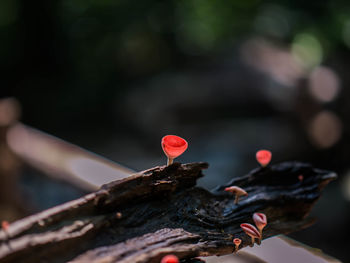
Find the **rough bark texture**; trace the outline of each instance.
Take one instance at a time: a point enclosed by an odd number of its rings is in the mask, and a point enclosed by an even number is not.
[[[226,185],[218,187],[211,192],[195,186],[197,179],[203,176],[201,171],[207,168],[207,163],[175,164],[169,166],[157,167],[134,175],[128,178],[104,185],[97,191],[78,199],[15,222],[5,231],[0,231],[0,262],[51,262],[97,262],[101,263],[118,262],[159,262],[163,256],[170,253],[175,254],[184,259],[188,259],[199,256],[231,254],[233,250],[232,238],[237,237],[242,239],[241,247],[250,245],[250,238],[239,228],[242,222],[252,223],[252,213],[261,211],[267,215],[268,224],[263,233],[264,238],[278,234],[287,233],[304,228],[311,224],[312,220],[306,218],[325,185],[336,177],[334,173],[317,169],[307,164],[287,162],[257,169],[244,176],[235,178]],[[223,190],[226,186],[237,185],[246,190],[249,195],[243,198],[235,205],[233,196]]]

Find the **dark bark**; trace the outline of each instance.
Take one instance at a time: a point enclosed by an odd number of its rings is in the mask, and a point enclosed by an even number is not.
[[[263,233],[264,238],[301,229],[308,226],[313,222],[307,216],[325,185],[336,177],[334,173],[317,169],[307,164],[287,162],[254,170],[247,175],[235,178],[228,184],[217,188],[211,192],[195,186],[196,180],[202,176],[201,170],[208,168],[206,163],[179,164],[175,163],[167,167],[157,167],[134,175],[128,178],[104,185],[97,191],[81,198],[23,219],[12,224],[8,230],[0,232],[0,262],[65,262],[70,260],[74,262],[158,262],[166,254],[175,254],[182,258],[191,258],[198,256],[231,254],[233,250],[232,238],[237,237],[242,239],[241,248],[250,244],[250,239],[239,227],[242,222],[252,223],[252,213],[261,211],[267,215],[268,224]],[[242,198],[236,206],[233,196],[223,191],[225,187],[232,185],[240,186],[248,192],[249,196]]]

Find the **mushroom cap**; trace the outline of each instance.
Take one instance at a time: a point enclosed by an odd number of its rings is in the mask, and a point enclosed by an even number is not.
[[[161,263],[179,263],[179,260],[177,256],[173,255],[167,255],[163,257],[161,261]]]
[[[240,245],[242,241],[240,241],[242,240],[238,238],[234,238],[233,241],[234,244],[238,246]]]
[[[261,236],[258,230],[253,225],[246,223],[241,224],[240,226],[246,234],[252,237],[252,238],[256,238],[260,239],[261,237]]]
[[[1,222],[1,225],[2,229],[7,230],[9,228],[10,224],[8,221],[5,220]]]
[[[241,188],[237,186],[229,186],[231,187],[227,187],[226,186],[225,191],[241,196],[242,195],[246,196],[249,194],[246,191]]]
[[[167,135],[162,138],[161,143],[162,148],[166,156],[173,159],[179,156],[187,149],[188,145],[187,141],[184,139],[178,136],[174,135]]]
[[[265,166],[269,164],[271,160],[272,156],[272,153],[270,151],[266,150],[260,150],[256,153],[256,157],[257,161],[261,164],[259,165]]]
[[[265,214],[261,213],[254,213],[253,215],[253,219],[258,229],[262,230],[267,224],[267,218]]]
[[[117,211],[116,216],[117,219],[121,219],[122,217],[122,213],[118,212]]]

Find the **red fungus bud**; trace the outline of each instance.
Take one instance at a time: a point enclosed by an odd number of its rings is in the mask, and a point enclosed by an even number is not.
[[[10,223],[9,222],[4,220],[4,221],[1,222],[1,226],[4,231],[7,231],[10,225]]]
[[[179,260],[177,256],[173,255],[166,255],[166,256],[162,258],[161,263],[179,263]]]
[[[117,211],[116,216],[117,219],[121,219],[122,217],[122,213],[118,212]]]
[[[233,241],[233,242],[235,246],[235,251],[233,252],[237,252],[242,241],[240,241],[242,240],[238,238],[234,238]]]
[[[300,175],[299,174],[298,179],[300,182],[303,181],[304,177],[303,175]]]
[[[265,214],[261,213],[254,213],[253,215],[253,219],[258,229],[260,234],[259,242],[260,244],[262,236],[262,232],[263,228],[267,225],[267,218]]]
[[[260,165],[263,167],[267,166],[270,162],[271,161],[272,153],[270,151],[266,150],[259,150],[256,154],[256,158]]]
[[[241,188],[237,186],[233,186],[229,187],[226,187],[225,190],[227,192],[231,192],[229,193],[235,194],[235,199],[234,203],[237,204],[239,200],[239,197],[242,196],[248,196],[248,193],[246,191]]]
[[[172,164],[174,159],[181,155],[187,148],[188,144],[186,140],[178,136],[174,135],[167,135],[162,138],[161,143],[162,148],[165,154],[168,158],[168,165]]]
[[[256,238],[260,239],[261,237],[261,236],[258,230],[252,225],[247,223],[244,223],[240,225],[240,226],[246,234],[250,236],[252,241],[250,246],[253,246]]]

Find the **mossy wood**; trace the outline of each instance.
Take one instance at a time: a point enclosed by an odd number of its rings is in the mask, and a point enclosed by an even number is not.
[[[106,263],[115,262],[159,262],[165,254],[175,254],[183,259],[190,259],[197,256],[222,255],[230,253],[235,249],[231,239],[238,237],[242,239],[241,248],[250,244],[251,239],[240,229],[240,224],[244,222],[253,224],[252,216],[255,211],[267,214],[268,223],[263,232],[263,238],[299,230],[310,225],[314,221],[307,217],[314,203],[320,196],[322,189],[337,176],[333,173],[314,168],[310,165],[296,162],[286,162],[254,170],[245,176],[235,178],[227,184],[210,191],[195,186],[197,179],[203,176],[202,171],[208,167],[208,163],[173,164],[169,166],[157,167],[105,185],[99,190],[83,197],[12,223],[8,231],[0,231],[0,263],[17,262],[26,263],[37,262],[82,262]],[[238,204],[234,205],[234,196],[224,191],[224,187],[236,185],[246,190],[249,195],[242,198]]]

